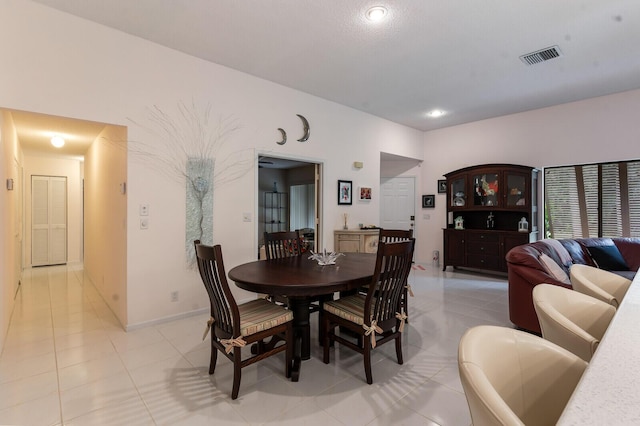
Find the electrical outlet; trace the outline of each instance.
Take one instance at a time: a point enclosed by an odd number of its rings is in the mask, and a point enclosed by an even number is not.
[[[172,291],[170,295],[171,299],[171,302],[178,302],[179,298],[179,292],[177,291]]]

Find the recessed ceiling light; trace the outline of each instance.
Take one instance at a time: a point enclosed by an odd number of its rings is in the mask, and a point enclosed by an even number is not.
[[[54,147],[59,148],[63,147],[65,144],[65,140],[60,136],[56,135],[51,138],[51,143]]]
[[[446,112],[442,110],[436,109],[427,113],[427,117],[428,116],[432,118],[437,118],[442,116],[446,114]]]
[[[376,6],[367,10],[367,11],[365,15],[367,19],[373,22],[377,22],[383,19],[387,14],[387,10],[385,7],[381,6]]]

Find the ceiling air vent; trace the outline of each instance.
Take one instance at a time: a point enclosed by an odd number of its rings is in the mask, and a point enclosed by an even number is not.
[[[524,55],[520,56],[520,59],[527,65],[532,65],[540,63],[562,56],[562,53],[557,45],[551,47],[547,48],[534,52]]]

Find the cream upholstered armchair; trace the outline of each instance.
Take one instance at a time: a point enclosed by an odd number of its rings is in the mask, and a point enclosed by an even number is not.
[[[587,363],[570,352],[546,340],[522,331],[496,326],[478,326],[467,330],[460,340],[458,358],[460,376],[470,410],[474,426],[493,425],[551,425],[556,423],[583,373]]]
[[[563,347],[588,362],[589,362],[606,331],[614,315],[616,310],[613,306],[595,298],[566,288],[548,284],[540,284],[533,288],[533,297],[534,305],[542,331],[543,338]]]
[[[617,308],[624,297],[631,283],[629,279],[608,271],[587,265],[575,264],[570,268],[570,278],[573,289],[580,292],[601,300]]]

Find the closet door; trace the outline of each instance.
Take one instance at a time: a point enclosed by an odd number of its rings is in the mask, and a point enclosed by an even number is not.
[[[32,176],[32,266],[63,264],[67,262],[67,227],[66,223],[67,217],[66,209],[67,199],[67,177],[41,176]]]

